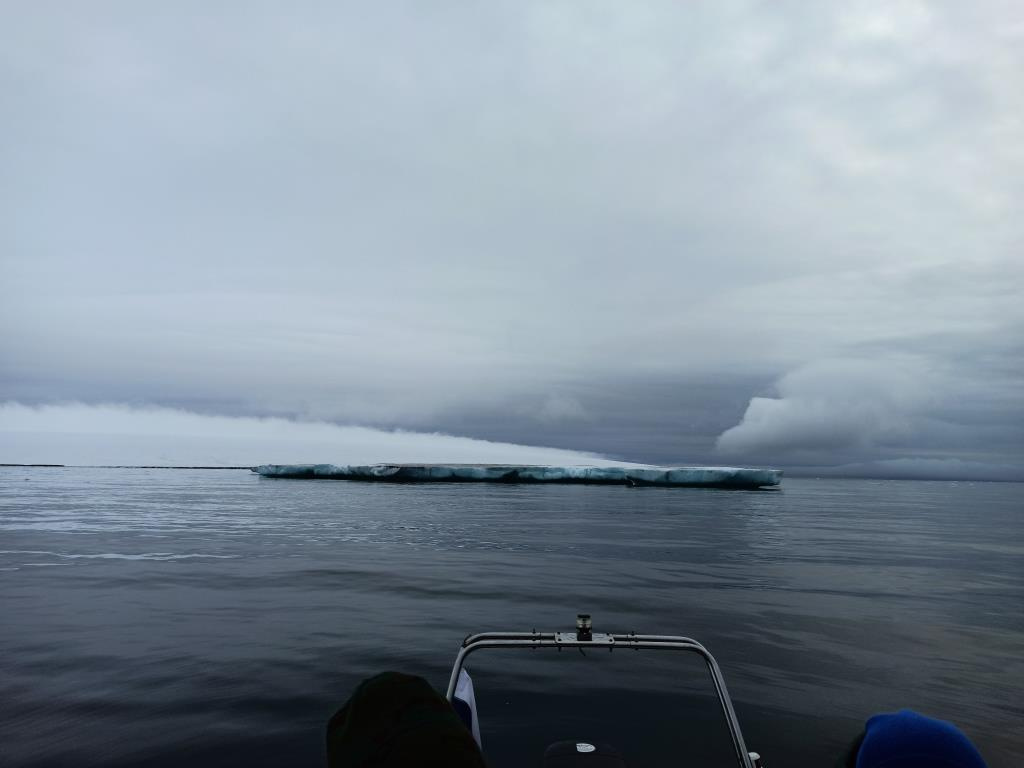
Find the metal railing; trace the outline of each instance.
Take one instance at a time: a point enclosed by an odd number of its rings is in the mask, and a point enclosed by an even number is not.
[[[716,661],[709,651],[697,641],[683,636],[638,634],[634,632],[606,634],[592,632],[589,615],[581,615],[577,620],[577,632],[490,632],[471,635],[465,639],[454,662],[446,694],[447,699],[451,701],[466,658],[476,651],[487,649],[504,649],[575,648],[588,649],[607,648],[611,652],[618,648],[638,650],[675,650],[695,653],[703,658],[708,670],[728,727],[738,763],[741,768],[761,768],[760,756],[747,751],[742,734],[724,679]]]

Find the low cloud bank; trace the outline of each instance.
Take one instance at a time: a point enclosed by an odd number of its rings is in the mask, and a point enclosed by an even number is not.
[[[138,408],[122,405],[87,405],[78,403],[32,407],[12,402],[0,404],[0,463],[52,463],[93,465],[134,464],[245,466],[263,463],[465,463],[590,464],[605,465],[618,463],[595,454],[543,447],[486,441],[443,434],[384,430],[311,421],[294,421],[286,419],[215,416],[168,408]]]
[[[801,476],[814,475],[825,477],[859,477],[885,479],[988,481],[1024,482],[1024,468],[1009,465],[951,459],[910,457],[906,458],[847,464],[831,467],[806,467],[794,473]]]
[[[1006,461],[1006,444],[1013,445],[1014,430],[998,424],[974,424],[964,418],[978,402],[994,401],[1001,393],[953,376],[940,362],[912,356],[890,356],[867,359],[846,358],[822,360],[802,366],[782,377],[775,385],[776,397],[752,397],[740,422],[718,436],[715,451],[732,459],[790,467],[800,474],[918,479],[1024,480],[1024,466],[1015,460]]]
[[[912,359],[889,360],[884,362],[842,359],[821,361],[802,367],[784,376],[776,384],[777,398],[753,397],[740,423],[721,434],[715,443],[718,450],[725,455],[744,455],[754,453],[792,454],[860,450],[910,434],[935,397],[935,377],[923,362]]]

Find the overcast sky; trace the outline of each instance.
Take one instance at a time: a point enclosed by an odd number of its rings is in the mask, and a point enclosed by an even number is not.
[[[428,432],[582,451],[642,462],[768,464],[935,476],[1024,477],[1024,10],[1019,2],[430,2],[97,2],[4,3],[0,16],[0,402],[0,459],[88,461],[95,451],[62,432],[109,417],[131,434],[194,434],[195,412],[226,439],[244,438],[257,416]],[[163,455],[139,443],[141,461]]]

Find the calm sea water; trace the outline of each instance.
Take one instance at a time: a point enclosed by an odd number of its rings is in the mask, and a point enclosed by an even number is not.
[[[324,723],[362,677],[388,668],[421,674],[441,689],[463,635],[484,629],[569,629],[577,611],[592,612],[597,630],[687,634],[707,644],[723,668],[750,748],[760,750],[771,766],[832,766],[872,712],[909,706],[956,722],[975,740],[992,766],[1018,764],[1024,742],[1024,485],[787,479],[779,492],[561,486],[389,485],[263,479],[243,471],[207,471],[0,468],[0,760],[5,766],[98,765],[322,765]],[[642,765],[713,753],[717,719],[704,680],[681,654],[521,652],[473,660],[488,758],[496,765],[536,765],[544,744],[558,738],[612,741]]]

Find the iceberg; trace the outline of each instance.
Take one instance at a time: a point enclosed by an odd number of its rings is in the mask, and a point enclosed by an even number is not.
[[[571,466],[451,464],[385,464],[363,465],[303,464],[267,464],[251,468],[253,472],[267,478],[322,479],[393,483],[458,482],[583,484],[675,487],[758,488],[779,486],[783,471],[771,469],[721,467]]]

